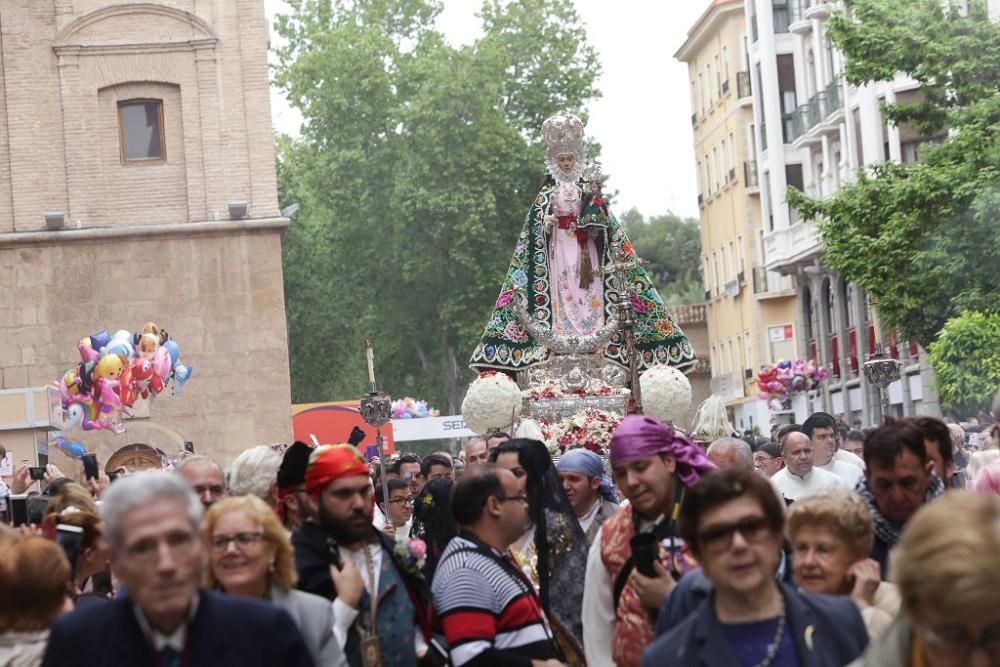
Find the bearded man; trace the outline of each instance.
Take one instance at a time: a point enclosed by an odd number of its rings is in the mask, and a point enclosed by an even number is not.
[[[300,589],[333,600],[334,632],[351,664],[414,665],[425,655],[430,637],[426,588],[421,580],[398,562],[394,555],[395,540],[373,528],[373,492],[367,464],[358,450],[347,444],[318,446],[311,454],[305,476],[305,488],[316,508],[316,516],[305,521],[292,537]],[[371,607],[373,597],[376,601],[374,614]]]

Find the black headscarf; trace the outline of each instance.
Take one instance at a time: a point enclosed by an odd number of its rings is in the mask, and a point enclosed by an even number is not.
[[[526,492],[529,498],[529,514],[534,525],[540,600],[545,611],[576,644],[581,656],[583,644],[582,607],[585,570],[589,546],[585,535],[563,489],[556,469],[547,448],[541,441],[524,438],[516,438],[501,444],[491,452],[491,460],[495,461],[503,452],[517,452],[520,465],[527,474]]]
[[[426,483],[414,501],[412,536],[424,541],[427,549],[424,570],[425,579],[430,583],[439,560],[450,540],[457,535],[458,529],[450,509],[450,499],[453,483],[449,478],[436,478]]]

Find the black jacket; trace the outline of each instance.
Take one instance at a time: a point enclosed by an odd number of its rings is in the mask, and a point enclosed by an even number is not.
[[[312,667],[313,663],[297,628],[287,612],[267,602],[229,596],[201,590],[196,614],[189,628],[188,638],[192,667],[268,667],[276,665],[291,667]],[[58,619],[52,627],[42,667],[129,667],[157,664],[153,649],[140,627],[133,608],[133,600],[126,595],[104,604],[86,606]]]
[[[800,667],[842,667],[860,656],[868,642],[868,635],[858,608],[848,597],[837,597],[804,593],[787,584],[779,584],[785,602],[787,625],[795,644]],[[666,665],[673,667],[715,667],[740,664],[714,612],[713,598],[709,597],[701,603],[693,615],[664,635],[654,640],[645,650],[642,657],[642,667]]]

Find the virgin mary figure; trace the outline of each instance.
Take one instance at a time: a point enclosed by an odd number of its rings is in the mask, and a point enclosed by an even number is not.
[[[498,370],[513,374],[547,362],[552,351],[536,339],[516,316],[517,299],[524,297],[531,321],[558,335],[583,336],[600,331],[615,313],[619,290],[614,272],[602,270],[612,263],[612,247],[616,245],[630,258],[636,255],[620,223],[610,214],[600,188],[599,168],[586,162],[583,121],[564,110],[544,121],[542,131],[546,146],[547,175],[526,217],[491,317],[469,363],[475,371]],[[640,371],[656,364],[670,364],[683,370],[697,361],[689,341],[665,307],[645,270],[637,264],[625,272],[626,287],[635,312],[635,331]],[[622,334],[617,331],[598,351],[608,360],[626,368],[629,361]]]

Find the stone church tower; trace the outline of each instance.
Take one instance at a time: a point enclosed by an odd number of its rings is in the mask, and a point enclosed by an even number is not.
[[[290,438],[290,390],[280,242],[289,222],[278,209],[267,57],[269,34],[262,0],[0,0],[0,442],[13,452],[13,460],[34,459],[34,443],[45,442],[54,417],[43,388],[78,360],[77,340],[102,329],[137,329],[150,320],[165,328],[181,346],[182,360],[195,374],[179,396],[162,393],[151,406],[139,405],[122,436],[102,431],[71,432],[105,463],[110,459],[140,464],[155,450],[172,456],[189,440],[199,452],[227,463],[246,447]],[[53,453],[52,462],[72,467],[67,458]]]

